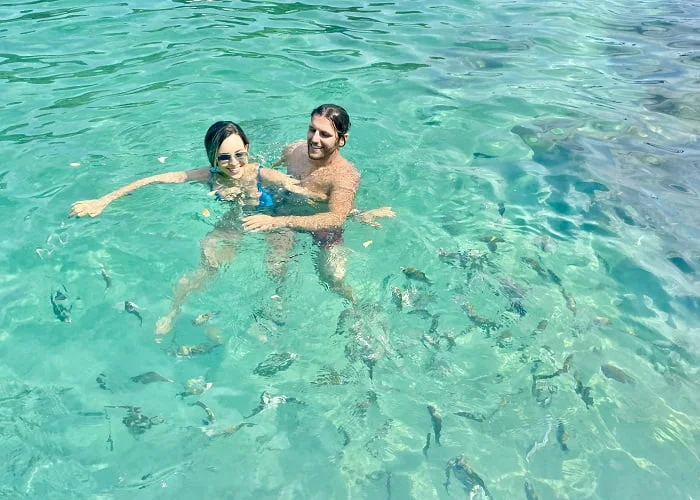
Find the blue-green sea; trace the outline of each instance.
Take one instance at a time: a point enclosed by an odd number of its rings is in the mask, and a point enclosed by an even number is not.
[[[166,1],[0,0],[0,473],[0,498],[54,499],[420,499],[449,498],[692,499],[700,496],[700,6],[694,1],[534,1],[494,0],[276,2],[255,0]],[[345,106],[353,123],[343,153],[363,175],[355,205],[362,209],[391,205],[397,217],[381,219],[382,228],[346,222],[347,279],[361,301],[353,307],[322,284],[315,268],[316,248],[308,234],[299,233],[282,287],[266,271],[264,235],[245,234],[234,259],[207,287],[190,295],[172,333],[161,343],[154,342],[155,323],[168,310],[178,278],[198,267],[201,241],[225,210],[198,184],[153,184],[113,203],[98,218],[68,218],[72,202],[98,197],[144,176],[205,166],[204,133],[215,120],[236,120],[248,133],[253,157],[266,166],[278,159],[284,144],[305,137],[311,109],[328,102]],[[70,311],[70,324],[54,315],[51,299]],[[203,345],[212,350],[179,357],[177,348]],[[131,379],[150,371],[162,377],[150,384]],[[205,325],[192,323],[199,314],[221,311]],[[125,300],[136,304],[144,322],[124,309]]]

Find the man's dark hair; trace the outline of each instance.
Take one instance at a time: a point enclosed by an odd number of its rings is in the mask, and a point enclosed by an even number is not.
[[[323,104],[315,108],[311,113],[311,117],[318,115],[329,119],[333,124],[339,136],[347,134],[350,128],[351,124],[349,116],[346,110],[341,106],[333,104]]]

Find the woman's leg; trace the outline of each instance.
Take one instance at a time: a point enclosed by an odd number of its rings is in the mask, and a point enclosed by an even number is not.
[[[233,260],[238,242],[242,236],[238,233],[216,229],[203,238],[201,242],[201,258],[199,267],[194,271],[181,277],[176,284],[173,295],[173,300],[169,313],[158,320],[155,332],[157,336],[165,335],[171,331],[175,320],[190,293],[203,289],[206,285],[217,273],[219,269]],[[157,342],[163,340],[157,337]]]
[[[268,272],[280,286],[286,274],[287,264],[290,260],[290,256],[295,244],[295,233],[290,230],[285,229],[266,233],[267,248],[265,254],[265,265]]]

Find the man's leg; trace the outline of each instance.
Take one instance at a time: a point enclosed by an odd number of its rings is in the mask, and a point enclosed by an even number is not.
[[[320,279],[333,291],[342,297],[354,304],[358,301],[351,286],[345,282],[346,266],[349,249],[341,244],[332,244],[330,245],[323,245],[319,247],[316,264]]]

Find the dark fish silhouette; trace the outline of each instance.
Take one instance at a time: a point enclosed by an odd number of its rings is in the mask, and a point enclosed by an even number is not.
[[[172,383],[174,381],[163,376],[156,372],[150,371],[139,375],[131,377],[131,381],[137,383],[148,384],[156,382],[168,382]]]
[[[562,450],[564,451],[568,451],[568,445],[566,444],[568,440],[568,435],[565,428],[564,423],[560,421],[557,428],[556,435],[557,442],[559,443]]]
[[[628,383],[634,385],[635,382],[634,379],[621,369],[613,365],[607,364],[602,364],[601,369],[602,373],[607,377],[615,380],[621,383]]]
[[[105,290],[109,289],[111,287],[112,283],[111,277],[107,274],[105,268],[102,266],[100,266],[101,270],[101,274],[105,282],[105,286],[106,286]]]
[[[501,237],[489,235],[490,236],[484,236],[479,238],[481,242],[486,242],[488,247],[489,251],[493,252],[497,252],[497,243],[501,243],[505,241]]]
[[[107,385],[107,377],[104,373],[100,373],[96,378],[96,381],[101,389],[104,390],[111,391],[111,390]]]
[[[197,401],[191,406],[199,406],[204,409],[205,412],[207,416],[207,421],[205,421],[205,425],[210,425],[214,422],[215,418],[213,411],[201,401]]]
[[[477,314],[472,304],[470,303],[465,303],[462,308],[473,323],[479,327],[483,328],[489,336],[492,330],[496,330],[500,328],[499,323],[490,320],[484,317]]]
[[[426,283],[432,286],[432,281],[427,278],[426,274],[422,271],[413,267],[401,267],[402,271],[407,278],[417,281]]]
[[[441,445],[440,440],[442,425],[442,418],[440,414],[434,406],[428,404],[427,408],[430,415],[433,429],[435,437],[435,442],[439,445]]]
[[[567,308],[569,308],[572,312],[575,317],[577,309],[576,306],[576,302],[573,296],[565,291],[563,287],[560,287],[560,291],[566,302]]]
[[[536,333],[541,333],[545,331],[548,325],[548,321],[546,319],[542,319],[538,324],[536,328],[533,333],[538,334]]]
[[[221,311],[211,311],[209,312],[203,313],[194,318],[192,322],[195,325],[203,325],[207,323],[212,319],[218,315],[219,315]]]
[[[545,279],[550,279],[550,276],[542,265],[534,259],[527,257],[523,257],[521,260],[537,273],[541,277]]]
[[[526,497],[527,500],[539,500],[539,498],[532,485],[529,480],[525,479],[524,489]]]
[[[506,209],[505,210],[505,206],[503,202],[499,202],[498,205],[498,212],[501,217],[503,217],[504,214]]]
[[[54,315],[61,321],[67,323],[72,323],[71,314],[73,305],[69,302],[67,289],[63,286],[64,293],[60,290],[51,293],[50,298]]]
[[[288,369],[293,364],[297,357],[296,353],[286,352],[280,353],[272,353],[266,356],[264,360],[257,365],[253,372],[254,374],[267,377],[271,376],[279,372]]]
[[[428,458],[428,451],[430,447],[431,439],[431,433],[427,433],[426,440],[426,442],[422,450],[425,457]]]
[[[133,302],[129,301],[125,301],[125,311],[135,316],[140,320],[140,324],[142,325],[143,321],[142,317],[138,308]]]
[[[264,410],[270,408],[276,408],[279,404],[290,403],[305,404],[293,397],[288,397],[283,395],[279,396],[272,396],[266,391],[261,394],[259,403],[257,407],[253,409],[250,415],[243,418],[248,419],[258,414]]]
[[[455,413],[455,415],[473,420],[478,422],[482,422],[486,420],[488,418],[485,414],[478,412],[477,413],[464,411],[460,411]]]
[[[209,344],[187,345],[183,345],[178,348],[175,353],[176,356],[191,356],[197,354],[205,354],[211,351],[216,348],[222,345],[217,343],[215,344]]]
[[[583,383],[577,375],[574,375],[575,381],[576,379],[575,391],[582,399],[586,405],[587,409],[593,406],[594,402],[593,398],[591,394],[591,386],[584,386]]]
[[[447,492],[449,493],[449,489],[451,476],[451,472],[462,485],[469,498],[474,498],[478,493],[479,489],[483,490],[485,497],[490,499],[493,498],[486,487],[484,482],[473,470],[465,460],[463,456],[459,456],[449,460],[445,471],[446,479],[444,485]]]

